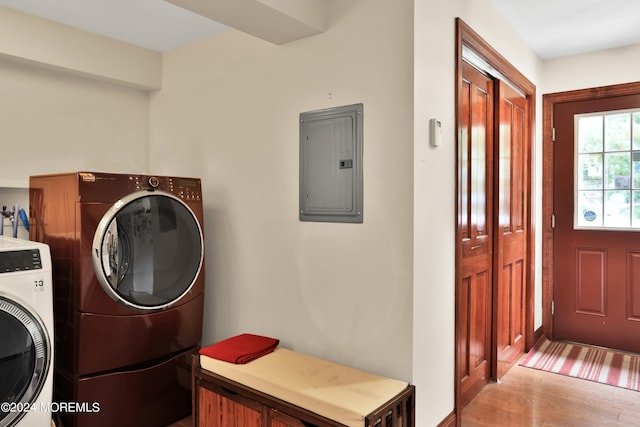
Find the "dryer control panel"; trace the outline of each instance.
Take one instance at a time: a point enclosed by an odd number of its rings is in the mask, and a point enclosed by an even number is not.
[[[147,174],[121,174],[90,172],[75,172],[66,174],[34,176],[30,177],[30,196],[33,200],[36,207],[41,206],[43,196],[48,200],[74,200],[80,203],[107,203],[111,204],[133,192],[158,190],[170,193],[186,202],[202,203],[201,182],[200,178],[151,175]]]
[[[200,180],[195,178],[165,177],[167,176],[131,176],[130,179],[134,184],[136,190],[149,190],[156,189],[168,192],[186,201],[200,201],[202,198]]]

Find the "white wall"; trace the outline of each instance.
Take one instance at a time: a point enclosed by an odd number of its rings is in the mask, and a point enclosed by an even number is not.
[[[415,37],[414,41],[415,79],[414,122],[415,126],[414,169],[414,296],[413,378],[417,386],[417,426],[435,426],[454,409],[454,358],[455,304],[454,300],[455,264],[455,72],[455,18],[460,17],[536,85],[538,81],[539,63],[536,57],[505,21],[497,13],[488,0],[457,0],[442,2],[415,0]],[[441,147],[431,148],[428,144],[428,118],[437,118],[443,122],[443,138]]]
[[[412,244],[413,150],[412,1],[336,0],[330,2],[331,20],[326,33],[278,46],[234,30],[230,30],[164,55],[163,90],[152,94],[150,168],[155,172],[202,177],[204,189],[207,281],[204,340],[205,345],[244,331],[278,337],[284,346],[399,379],[410,380],[412,371]],[[363,102],[364,106],[364,224],[307,223],[298,221],[299,112]]]
[[[544,61],[542,69],[542,93],[550,93],[640,81],[640,77],[638,73],[640,66],[640,44],[624,47]]]

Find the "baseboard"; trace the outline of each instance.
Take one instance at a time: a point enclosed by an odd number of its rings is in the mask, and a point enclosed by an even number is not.
[[[541,326],[536,330],[535,330],[533,335],[532,346],[536,344],[545,334],[544,335],[544,330],[542,326]]]
[[[456,425],[456,412],[452,412],[439,423],[437,427],[455,427]]]

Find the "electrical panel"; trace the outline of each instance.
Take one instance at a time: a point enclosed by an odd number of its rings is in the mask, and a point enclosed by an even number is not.
[[[362,158],[363,104],[356,104],[309,112],[300,113],[300,200],[299,219],[304,221],[363,223],[363,183]]]

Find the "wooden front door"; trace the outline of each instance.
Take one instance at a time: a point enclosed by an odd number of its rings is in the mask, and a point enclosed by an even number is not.
[[[457,367],[460,398],[463,406],[469,401],[488,383],[491,373],[491,325],[493,266],[493,173],[493,80],[463,61],[462,66],[462,79],[458,103],[459,112],[458,123],[459,140],[458,145],[458,209],[457,242],[458,259],[456,289]]]
[[[494,309],[496,333],[495,337],[496,369],[495,377],[500,379],[524,351],[525,344],[524,333],[525,329],[526,285],[527,276],[528,212],[529,179],[528,136],[530,132],[528,120],[528,102],[526,97],[502,81],[496,81],[497,91],[496,125],[498,126],[498,139],[495,145],[496,206],[495,251],[495,283],[496,303]]]
[[[625,95],[556,104],[553,113],[555,136],[553,159],[553,207],[555,218],[553,242],[553,311],[554,338],[636,352],[640,352],[640,95]]]

